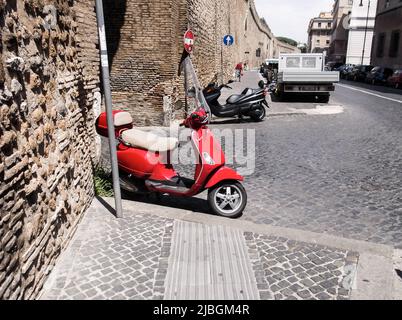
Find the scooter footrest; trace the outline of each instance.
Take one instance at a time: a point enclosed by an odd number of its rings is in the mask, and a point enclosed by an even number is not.
[[[145,182],[147,187],[150,187],[157,190],[157,191],[166,192],[170,192],[185,193],[189,191],[194,183],[194,181],[187,179],[180,178],[176,181],[172,180],[173,181],[162,181],[148,180]]]

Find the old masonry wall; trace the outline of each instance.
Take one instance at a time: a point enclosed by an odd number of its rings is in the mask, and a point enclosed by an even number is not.
[[[259,17],[253,0],[139,0],[135,1],[117,0],[104,0],[106,28],[110,57],[112,90],[115,107],[129,111],[132,115],[136,125],[169,125],[174,119],[182,119],[186,112],[182,97],[182,80],[178,76],[178,66],[183,49],[183,36],[188,27],[194,31],[196,39],[193,60],[199,78],[203,87],[212,81],[225,82],[232,78],[235,65],[239,62],[247,62],[250,68],[257,68],[266,58],[277,57],[280,51],[294,52],[299,50],[277,40],[264,20]],[[234,34],[235,44],[230,47],[223,46],[223,37],[227,34]]]
[[[75,229],[82,215],[91,203],[94,194],[93,181],[93,168],[96,158],[94,123],[94,112],[100,111],[99,66],[99,55],[97,47],[97,31],[94,1],[80,0],[60,0],[54,1],[32,0],[0,0],[0,216],[0,299],[32,299],[37,296],[56,259]]]

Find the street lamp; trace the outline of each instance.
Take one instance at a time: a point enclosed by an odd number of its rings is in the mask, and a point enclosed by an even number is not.
[[[365,48],[367,36],[368,26],[369,12],[370,10],[371,0],[368,0],[368,7],[366,21],[365,32],[363,46],[361,62],[361,65],[363,65],[365,52]],[[363,7],[363,0],[361,0],[360,4],[358,5],[361,7]]]

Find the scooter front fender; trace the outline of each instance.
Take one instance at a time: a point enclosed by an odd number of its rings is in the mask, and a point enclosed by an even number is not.
[[[205,189],[209,189],[224,181],[232,180],[239,181],[244,181],[244,178],[235,171],[233,169],[226,167],[222,167],[211,177],[205,187]]]

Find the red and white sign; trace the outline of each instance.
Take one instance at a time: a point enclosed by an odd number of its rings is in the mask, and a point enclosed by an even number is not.
[[[189,53],[193,53],[192,52],[194,48],[194,35],[192,31],[188,29],[184,35],[184,46],[185,50]]]

